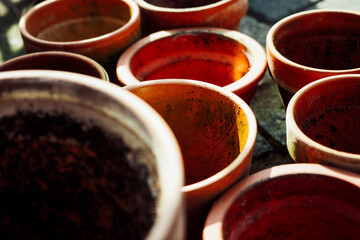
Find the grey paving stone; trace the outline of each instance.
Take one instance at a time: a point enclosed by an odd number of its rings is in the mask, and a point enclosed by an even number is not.
[[[266,36],[269,30],[270,30],[270,26],[267,24],[260,22],[253,17],[246,15],[241,21],[239,31],[251,37],[261,44],[265,50],[266,44]]]
[[[310,8],[312,9],[343,9],[356,11],[360,11],[360,0],[325,0],[321,2],[320,2],[315,5]]]
[[[271,152],[268,156],[265,156],[260,159],[254,159],[253,157],[250,170],[250,174],[269,168],[274,166],[286,164],[291,164],[295,163],[290,157],[288,154],[280,154],[275,152]]]
[[[314,5],[322,1],[323,0],[298,0],[294,1],[286,0],[249,0],[249,7],[248,11],[249,15],[254,16],[258,19],[267,23],[272,24],[289,15],[293,13],[301,11]]]
[[[258,131],[253,153],[253,159],[262,159],[262,157],[268,155],[269,153],[274,151],[274,149],[271,145],[262,134]]]
[[[271,78],[267,72],[260,84],[259,83],[258,89],[255,96],[250,103],[250,106],[254,113],[256,117],[258,124],[259,131],[266,139],[275,149],[276,151],[280,151],[284,152],[286,148],[285,117],[285,111],[276,85]]]

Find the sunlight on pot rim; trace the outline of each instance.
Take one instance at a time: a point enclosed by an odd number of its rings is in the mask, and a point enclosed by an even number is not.
[[[293,66],[295,68],[302,70],[317,72],[324,73],[331,73],[335,74],[344,73],[352,73],[356,71],[360,71],[360,67],[358,68],[347,69],[339,70],[323,69],[311,67],[299,64],[295,62],[290,60],[281,54],[277,49],[274,44],[273,38],[276,33],[278,29],[289,24],[289,21],[296,21],[297,18],[305,17],[308,15],[312,15],[320,13],[338,13],[351,14],[358,17],[360,20],[360,13],[355,11],[347,10],[323,9],[319,9],[315,10],[309,10],[293,14],[282,19],[273,25],[270,29],[266,37],[266,46],[267,50],[273,54],[276,58],[284,64]]]
[[[194,34],[199,33],[207,33],[217,35],[224,36],[239,43],[245,47],[247,51],[245,52],[250,64],[250,69],[243,77],[232,83],[223,87],[226,91],[239,91],[240,94],[245,91],[252,86],[256,86],[261,79],[259,76],[263,75],[265,73],[267,65],[266,54],[264,49],[257,41],[246,35],[237,31],[219,28],[205,27],[198,27],[196,28],[183,28],[157,32],[139,40],[127,49],[120,57],[118,61],[116,70],[118,78],[126,80],[126,85],[129,85],[140,82],[133,74],[130,69],[130,65],[133,57],[136,53],[139,50],[144,46],[161,39],[175,37],[178,35]],[[244,91],[239,90],[244,89]]]
[[[254,185],[259,184],[264,181],[289,176],[300,174],[317,175],[326,176],[338,179],[349,183],[359,187],[360,189],[360,175],[344,170],[312,163],[297,163],[295,164],[286,164],[272,167],[253,174],[237,183],[224,193],[215,203],[210,211],[206,221],[203,233],[204,239],[223,239],[222,232],[223,226],[223,221],[225,220],[225,216],[230,206],[236,201],[237,197],[242,194],[242,192],[253,187]],[[223,199],[232,199],[232,201],[223,201]]]
[[[96,78],[80,74],[46,70],[23,70],[21,71],[12,71],[0,73],[0,82],[4,79],[35,79],[56,84],[65,84],[70,90],[71,86],[80,86],[97,91],[101,94],[110,98],[113,103],[118,104],[127,111],[131,112],[145,128],[147,132],[143,133],[136,131],[137,127],[134,121],[126,121],[121,120],[121,114],[117,113],[111,113],[109,109],[105,106],[101,106],[102,111],[110,117],[115,119],[134,131],[136,134],[145,139],[150,143],[157,161],[157,166],[161,167],[158,172],[161,185],[161,191],[157,207],[157,214],[154,222],[148,234],[146,239],[151,240],[162,239],[175,229],[169,229],[175,222],[179,221],[179,217],[183,200],[180,190],[184,183],[184,172],[183,168],[180,148],[175,137],[170,128],[160,115],[155,111],[141,99],[129,92],[114,84],[100,81]],[[94,106],[79,99],[81,105],[90,105],[89,107],[94,109]],[[57,93],[47,93],[46,96],[53,94],[55,98]],[[152,121],[145,121],[144,115],[146,119],[151,118]],[[168,181],[168,179],[173,179],[173,181]],[[77,96],[68,96],[71,98]]]
[[[318,151],[330,153],[330,154],[335,156],[338,159],[346,158],[346,163],[356,164],[360,164],[360,154],[350,153],[333,149],[324,145],[318,143],[307,136],[299,127],[294,118],[294,114],[295,106],[304,93],[311,90],[313,88],[319,87],[325,83],[329,84],[336,81],[341,81],[348,78],[356,78],[360,81],[360,74],[345,74],[341,75],[332,76],[320,79],[309,84],[305,86],[295,93],[289,103],[287,107],[286,114],[286,122],[287,142],[287,146],[289,150],[289,153],[293,159],[295,159],[293,146],[292,141],[298,141],[294,139],[296,138],[300,139],[304,142],[310,147]],[[332,162],[331,159],[326,159],[328,162]],[[290,128],[293,136],[289,134]]]
[[[209,83],[194,80],[180,79],[161,79],[159,80],[155,80],[140,82],[138,84],[130,85],[123,87],[128,90],[143,86],[169,84],[171,85],[176,84],[198,86],[207,89],[215,91],[222,95],[225,98],[229,99],[236,104],[243,110],[248,121],[248,137],[243,149],[239,154],[227,167],[215,174],[201,181],[188,185],[182,187],[182,192],[186,193],[187,192],[197,191],[197,190],[208,187],[230,174],[243,162],[245,157],[252,154],[252,150],[255,143],[257,132],[257,122],[254,114],[251,109],[246,102],[236,95],[232,93],[227,91],[220,87]]]
[[[155,5],[149,3],[145,0],[134,0],[139,6],[145,9],[152,11],[159,12],[163,12],[184,13],[203,11],[219,6],[232,2],[234,2],[234,0],[220,0],[216,2],[209,4],[201,6],[195,7],[181,8],[177,8],[163,7]]]
[[[106,34],[96,37],[75,41],[68,41],[64,42],[60,41],[54,41],[44,40],[36,37],[32,35],[27,31],[26,22],[29,18],[39,10],[47,7],[47,5],[50,5],[58,0],[48,0],[40,3],[36,5],[32,8],[23,16],[21,18],[19,22],[19,29],[23,35],[31,40],[31,41],[52,46],[59,46],[68,45],[75,46],[95,43],[117,35],[124,31],[132,27],[138,21],[140,14],[140,10],[137,4],[132,0],[119,0],[119,2],[123,2],[127,4],[129,8],[130,14],[131,15],[129,21],[122,26],[118,29]],[[68,0],[69,4],[72,2]]]

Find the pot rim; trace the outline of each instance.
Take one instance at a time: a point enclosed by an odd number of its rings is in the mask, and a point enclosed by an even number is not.
[[[74,41],[53,41],[41,39],[34,36],[28,32],[26,27],[28,19],[40,9],[43,9],[56,2],[59,0],[48,0],[40,3],[31,8],[26,14],[22,16],[19,22],[19,27],[20,33],[33,42],[49,46],[56,46],[61,48],[63,46],[72,46],[74,47],[106,41],[107,38],[115,37],[123,32],[125,32],[130,29],[135,25],[139,24],[140,20],[140,10],[138,5],[132,0],[117,0],[117,1],[126,3],[128,5],[130,13],[130,17],[129,21],[119,28],[111,32],[96,37]],[[69,0],[68,3],[72,3]],[[66,2],[67,1],[61,1]]]
[[[209,4],[201,6],[196,7],[180,8],[163,7],[148,3],[147,1],[143,0],[134,0],[140,7],[147,10],[148,11],[160,12],[181,13],[191,13],[196,12],[209,10],[223,5],[229,4],[232,2],[236,2],[241,1],[243,2],[248,0],[220,0],[216,2]]]
[[[280,28],[287,25],[291,22],[298,20],[297,19],[305,17],[309,15],[315,15],[321,13],[336,13],[357,16],[360,20],[360,13],[356,11],[351,10],[339,9],[317,9],[313,10],[308,10],[293,14],[284,18],[280,20],[271,27],[266,37],[266,48],[269,53],[273,54],[276,59],[284,64],[292,66],[294,68],[305,71],[310,71],[314,72],[332,74],[351,73],[360,72],[360,67],[356,68],[338,70],[324,69],[317,68],[311,67],[297,63],[287,58],[280,53],[275,46],[273,41],[276,31]],[[270,57],[268,60],[270,61]]]
[[[33,59],[39,57],[48,57],[55,56],[59,55],[72,58],[86,63],[91,66],[91,67],[96,69],[96,70],[100,76],[100,79],[102,79],[108,82],[109,82],[109,78],[107,73],[105,69],[96,61],[86,56],[79,54],[70,52],[58,51],[46,51],[42,52],[38,52],[30,53],[13,58],[6,61],[1,64],[0,63],[0,68],[5,67],[9,64],[11,65],[11,64],[15,63],[20,60],[24,60],[24,61]],[[26,70],[24,69],[18,69],[21,70]],[[36,70],[40,70],[42,69],[38,69]],[[92,75],[87,75],[90,76]]]
[[[202,33],[206,33],[223,36],[239,43],[246,48],[246,55],[250,63],[250,70],[242,77],[236,81],[223,87],[225,89],[232,92],[236,91],[239,94],[258,84],[262,78],[261,76],[265,74],[267,63],[266,54],[264,48],[255,40],[247,35],[234,30],[211,27],[192,27],[188,28],[184,28],[160,31],[151,34],[141,39],[136,42],[122,53],[117,62],[116,71],[119,82],[121,78],[126,80],[125,85],[129,85],[140,82],[133,74],[130,67],[131,62],[134,55],[145,46],[150,44],[158,40],[166,38],[175,37],[179,35]]]
[[[258,172],[251,175],[237,183],[224,193],[214,204],[208,214],[203,231],[203,239],[207,240],[212,239],[224,239],[222,234],[223,222],[229,208],[243,192],[262,182],[286,176],[297,175],[302,174],[327,176],[347,182],[360,188],[360,175],[345,170],[313,163],[295,163],[291,164],[285,164],[272,167]]]
[[[215,174],[205,179],[195,183],[188,185],[182,187],[181,191],[185,193],[189,193],[195,191],[199,191],[199,189],[205,189],[214,185],[218,180],[222,179],[231,174],[245,161],[246,157],[252,154],[253,147],[255,143],[257,132],[257,124],[255,116],[251,109],[246,102],[232,92],[227,91],[220,87],[216,85],[208,83],[195,80],[181,79],[161,79],[157,80],[152,80],[141,82],[137,84],[130,85],[123,87],[129,91],[138,87],[160,85],[166,84],[173,85],[181,84],[182,85],[189,85],[203,88],[215,91],[234,102],[235,104],[239,105],[244,112],[247,118],[248,122],[248,137],[243,150],[239,154],[228,166]]]
[[[160,115],[155,111],[141,99],[129,92],[114,84],[103,81],[93,77],[75,73],[49,70],[21,70],[17,71],[0,72],[0,81],[12,78],[20,79],[33,78],[38,78],[40,82],[50,82],[63,83],[67,85],[79,85],[99,92],[110,97],[114,101],[120,104],[134,114],[144,126],[149,135],[152,139],[151,144],[158,147],[154,148],[154,154],[156,155],[157,165],[162,167],[164,171],[159,171],[159,182],[171,182],[171,184],[165,184],[161,190],[157,208],[158,212],[154,222],[145,239],[152,240],[162,239],[174,230],[169,228],[175,223],[179,221],[178,217],[183,204],[184,198],[180,190],[184,183],[184,173],[180,148],[175,137],[170,128]],[[134,129],[131,122],[126,123],[130,129]],[[152,121],[146,121],[149,117]],[[167,180],[172,178],[172,182]]]
[[[351,79],[356,78],[360,84],[360,74],[344,74],[342,75],[337,75],[323,78],[308,84],[295,93],[289,103],[287,107],[286,114],[286,124],[287,132],[291,131],[295,138],[300,140],[313,149],[317,149],[317,151],[324,152],[328,153],[332,155],[337,159],[342,159],[349,163],[360,163],[360,154],[351,153],[343,151],[336,150],[316,142],[307,136],[299,127],[296,122],[294,118],[295,112],[295,106],[299,100],[306,92],[310,91],[314,88],[318,88],[325,84],[326,85],[333,83],[332,82],[343,81],[347,79]],[[291,151],[289,151],[290,155],[293,155]],[[331,162],[331,159],[327,159],[327,161]],[[295,156],[290,156],[294,159]],[[289,138],[289,136],[286,137]]]

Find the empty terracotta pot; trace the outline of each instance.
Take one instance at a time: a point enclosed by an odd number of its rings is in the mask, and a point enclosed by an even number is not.
[[[211,205],[217,196],[239,179],[248,175],[257,131],[255,116],[247,104],[237,96],[217,86],[199,81],[170,79],[172,80],[153,80],[124,87],[148,103],[168,122],[180,145],[183,157],[185,172],[185,185],[181,191],[186,195],[187,215],[187,239],[200,239],[205,219]]]
[[[248,0],[188,0],[184,1],[168,0],[134,0],[140,7],[142,21],[142,28],[143,36],[162,30],[166,30],[178,28],[193,27],[216,27],[237,30],[239,27],[241,19],[245,16],[248,8]]]
[[[31,9],[20,19],[19,26],[20,31],[24,44],[25,51],[29,53],[43,51],[64,51],[78,53],[89,57],[100,63],[107,71],[111,80],[116,77],[115,70],[116,62],[122,52],[140,37],[140,13],[138,5],[131,0],[78,0],[68,1],[50,0],[40,3]]]
[[[203,233],[203,240],[268,239],[287,239],[291,240],[310,239],[327,239],[331,240],[342,239],[350,239],[355,240],[360,238],[360,208],[359,204],[360,196],[360,176],[356,174],[335,168],[328,167],[316,164],[289,164],[274,167],[260,171],[242,180],[222,195],[213,206],[207,218]]]
[[[279,89],[285,108],[294,93],[307,84],[324,77],[343,74],[360,73],[360,38],[359,34],[360,24],[360,13],[355,11],[335,10],[310,10],[291,15],[281,20],[272,27],[268,33],[266,41],[267,57],[270,72],[274,80],[278,85]]]
[[[342,168],[360,173],[360,74],[353,75],[349,74],[334,76],[321,79],[304,87],[295,94],[289,103],[286,115],[287,144],[290,155],[296,162],[312,162],[336,166]]]
[[[127,49],[120,57],[117,64],[117,76],[122,85],[129,85],[143,81],[161,79],[191,79],[211,83],[223,87],[225,90],[233,92],[247,102],[251,100],[255,93],[259,82],[265,74],[267,64],[265,52],[261,45],[248,36],[236,31],[214,28],[188,28],[157,32],[140,40]]]
[[[1,198],[0,213],[1,228],[0,235],[10,239],[183,239],[184,231],[184,218],[183,197],[180,190],[184,183],[184,179],[181,152],[175,137],[166,123],[155,111],[139,98],[115,85],[89,76],[66,72],[42,70],[5,71],[0,73],[0,194]]]
[[[24,70],[28,69],[28,70],[32,69],[55,70],[71,72],[83,74],[102,79],[102,80],[109,81],[108,75],[103,67],[95,61],[85,56],[78,54],[66,52],[58,51],[48,51],[46,52],[41,52],[28,54],[17,57],[0,64],[0,71]]]

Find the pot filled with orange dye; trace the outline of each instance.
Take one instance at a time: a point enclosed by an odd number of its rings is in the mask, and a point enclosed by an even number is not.
[[[226,189],[239,179],[248,175],[251,163],[252,154],[257,132],[257,128],[255,116],[247,104],[236,95],[212,84],[192,80],[176,79],[168,80],[152,80],[124,87],[149,103],[168,123],[180,145],[185,171],[185,186],[180,190],[185,194],[187,206],[187,239],[200,239],[203,225],[207,214],[213,201]]]

